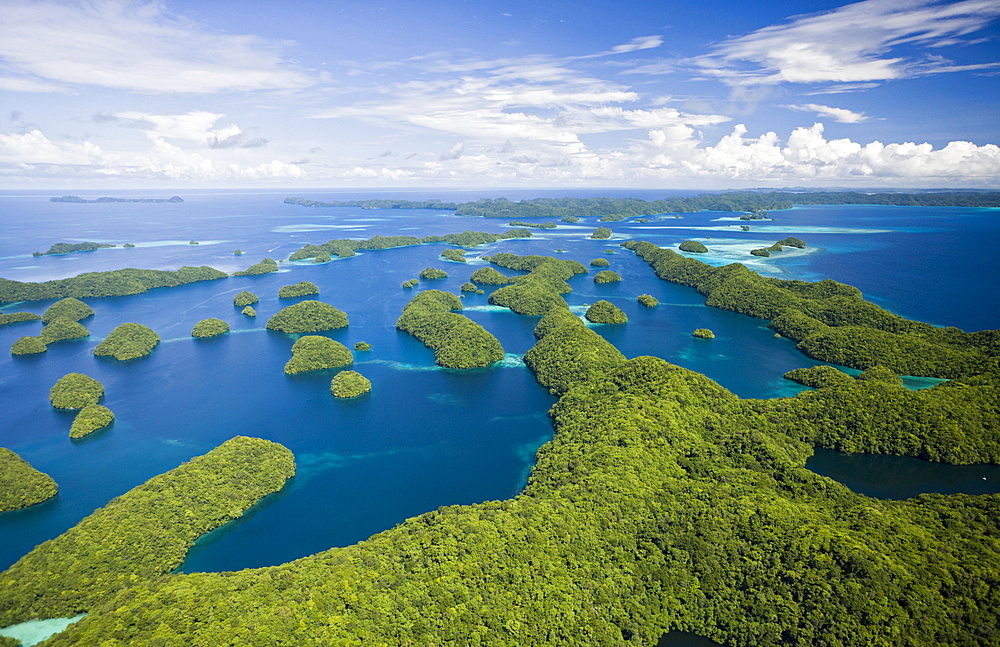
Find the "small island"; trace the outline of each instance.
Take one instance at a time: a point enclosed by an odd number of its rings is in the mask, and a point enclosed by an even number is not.
[[[319,294],[319,288],[313,283],[309,281],[302,281],[295,284],[283,286],[278,290],[278,298],[291,298]]]
[[[710,329],[700,328],[693,331],[692,335],[696,338],[703,339],[715,339],[715,334]]]
[[[438,279],[447,278],[448,274],[443,270],[437,268],[429,267],[422,270],[419,274],[419,278],[424,280],[433,279]]]
[[[11,347],[11,354],[16,355],[25,355],[42,353],[47,351],[47,345],[37,337],[29,336],[23,336],[15,341]]]
[[[591,234],[590,238],[597,240],[603,240],[610,239],[612,233],[610,229],[606,227],[600,226]]]
[[[306,335],[297,340],[292,347],[292,356],[284,366],[284,373],[293,374],[345,366],[353,362],[353,356],[350,350],[338,341],[320,335]]]
[[[709,251],[707,247],[700,242],[691,240],[681,242],[679,246],[680,251],[695,253],[704,253]]]
[[[169,198],[125,198],[103,197],[95,199],[85,199],[81,197],[73,195],[66,195],[68,196],[54,197],[50,198],[50,202],[59,203],[78,203],[97,204],[120,203],[170,203],[174,204],[185,202],[182,198],[176,195]]]
[[[648,294],[642,294],[637,297],[638,303],[646,307],[652,308],[657,306],[659,302],[656,298]]]
[[[192,330],[192,336],[196,338],[208,338],[227,333],[230,328],[229,323],[217,318],[207,318],[197,323]]]
[[[97,404],[88,404],[80,410],[73,422],[69,433],[70,437],[76,439],[81,438],[93,432],[104,428],[110,425],[114,420],[114,415],[112,411],[103,405]]]
[[[21,509],[35,505],[51,498],[57,494],[58,486],[50,476],[34,468],[16,453],[9,449],[0,447],[0,513],[8,511]]]
[[[255,309],[252,306],[248,305],[242,309],[241,314],[250,317],[255,317],[257,313]]]
[[[627,323],[628,319],[626,314],[618,307],[610,302],[605,300],[599,300],[589,307],[585,314],[585,318],[592,323],[605,324],[622,324]]]
[[[354,370],[348,370],[339,372],[331,381],[330,390],[333,395],[338,398],[351,398],[356,397],[371,391],[371,384],[370,380]]]
[[[57,301],[47,308],[41,317],[42,322],[47,324],[60,317],[74,321],[79,321],[94,315],[94,310],[87,304],[73,297],[69,297]]]
[[[441,257],[447,260],[464,263],[468,261],[464,257],[466,250],[450,248],[442,251]]]
[[[285,307],[270,317],[266,325],[266,329],[289,333],[295,333],[316,332],[340,328],[348,326],[348,316],[333,306],[326,303],[314,300],[307,300]]]
[[[4,314],[0,314],[0,326],[16,323],[35,321],[38,321],[41,317],[35,313],[23,312],[13,312],[15,313]]]
[[[240,292],[234,297],[233,302],[235,307],[243,307],[251,305],[259,301],[258,297],[252,292],[244,290]]]
[[[38,257],[46,255],[58,255],[79,252],[94,251],[98,249],[113,248],[117,246],[115,244],[90,242],[83,242],[79,243],[59,243],[53,244],[46,252],[34,252],[33,256]]]
[[[359,352],[370,351],[372,346],[367,342],[363,341],[360,341],[354,344],[354,350]]]
[[[613,271],[609,270],[603,270],[594,275],[594,283],[604,283],[619,282],[622,280],[620,275]]]
[[[474,292],[478,289],[474,283],[468,282],[464,282],[460,287],[460,292]]]
[[[590,263],[591,266],[596,267],[609,267],[610,263],[607,259],[603,258],[594,258]]]
[[[66,374],[56,382],[50,390],[50,402],[53,407],[63,409],[81,409],[90,404],[97,404],[104,394],[104,387],[99,381],[84,374],[75,372]]]
[[[160,341],[159,336],[151,329],[141,324],[130,322],[119,324],[94,350],[95,356],[113,356],[116,360],[124,361],[141,357],[148,355]]]
[[[419,284],[418,280],[414,278],[406,281],[402,283],[402,287],[407,289],[411,289],[415,287]]]
[[[264,258],[259,262],[249,267],[246,270],[234,272],[232,276],[255,276],[278,271],[278,265],[272,258]]]
[[[395,326],[412,335],[434,351],[436,363],[447,368],[464,369],[487,366],[504,358],[504,351],[497,338],[480,325],[463,315],[451,311],[463,309],[461,301],[455,294],[438,290],[427,290],[416,295],[405,307]]]
[[[470,281],[477,284],[498,285],[505,285],[511,283],[511,279],[501,273],[493,267],[484,267],[474,271],[470,278]]]
[[[507,224],[513,227],[522,227],[542,229],[554,229],[558,226],[555,222],[532,223],[517,221],[512,221]]]
[[[46,345],[60,341],[83,338],[89,336],[89,332],[86,327],[74,320],[62,317],[56,317],[44,326],[39,336],[39,340]]]

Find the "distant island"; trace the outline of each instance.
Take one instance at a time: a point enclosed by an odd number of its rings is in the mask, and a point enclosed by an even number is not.
[[[185,201],[179,196],[173,196],[169,198],[125,198],[103,197],[95,199],[85,199],[81,197],[72,195],[56,197],[50,198],[50,202],[63,203],[181,203]]]
[[[105,243],[99,243],[86,241],[79,243],[55,243],[49,249],[44,252],[35,251],[32,256],[39,257],[45,255],[56,255],[87,251],[93,251],[98,249],[111,248],[117,247],[115,244]]]

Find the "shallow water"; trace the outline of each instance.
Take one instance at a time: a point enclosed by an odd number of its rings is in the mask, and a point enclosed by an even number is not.
[[[0,442],[55,478],[61,489],[57,498],[30,509],[0,515],[0,568],[10,564],[40,542],[58,535],[108,500],[239,433],[282,442],[295,453],[299,471],[284,490],[260,502],[242,518],[202,538],[180,570],[226,570],[279,563],[334,546],[347,545],[438,506],[512,497],[524,484],[538,447],[552,436],[547,411],[555,399],[537,384],[518,358],[533,345],[535,319],[487,305],[487,295],[464,294],[467,315],[496,334],[509,355],[499,366],[462,372],[436,368],[431,351],[393,325],[414,292],[399,286],[428,266],[444,268],[451,276],[419,285],[455,292],[483,262],[476,257],[500,251],[558,255],[588,264],[595,257],[607,258],[623,282],[598,285],[588,276],[575,276],[567,302],[581,309],[601,298],[614,302],[630,316],[628,325],[594,327],[629,357],[650,354],[706,374],[742,397],[780,397],[804,389],[780,376],[789,369],[818,364],[800,354],[789,340],[774,337],[763,321],[707,307],[695,291],[662,281],[617,242],[638,237],[669,247],[696,236],[709,246],[706,262],[754,261],[753,270],[785,278],[831,278],[858,285],[881,305],[908,316],[969,329],[997,327],[998,294],[987,285],[999,262],[988,250],[968,249],[967,240],[988,241],[998,228],[997,210],[872,207],[809,207],[774,213],[776,221],[754,222],[746,235],[716,220],[732,214],[700,213],[638,225],[611,222],[613,241],[590,240],[597,219],[471,250],[468,264],[442,261],[440,244],[367,252],[325,264],[284,263],[280,273],[225,279],[127,297],[86,299],[98,314],[84,322],[92,337],[53,345],[42,357],[15,357],[0,352],[0,387],[6,411]],[[0,277],[34,282],[129,266],[156,269],[206,264],[232,273],[266,257],[285,258],[300,246],[336,237],[508,230],[507,221],[456,217],[447,211],[305,208],[281,203],[287,192],[188,192],[184,204],[49,204],[50,193],[0,193]],[[306,279],[320,286],[319,298],[349,313],[350,326],[327,334],[350,347],[359,340],[373,344],[370,352],[355,354],[354,368],[372,380],[373,392],[352,401],[335,401],[327,391],[334,370],[295,376],[282,374],[295,337],[263,330],[268,316],[297,299],[278,300],[278,287]],[[72,370],[100,379],[117,421],[109,428],[76,442],[67,437],[72,414],[51,409],[47,397],[51,384]],[[125,320],[148,324],[165,340],[149,357],[122,363],[91,355],[96,342]],[[133,242],[137,248],[37,257],[30,255],[57,242]],[[755,259],[741,250],[770,244],[790,234],[805,239],[810,249]],[[189,336],[194,323],[210,316],[229,321],[233,331],[219,339],[195,340]],[[40,323],[0,326],[0,348],[39,331]],[[245,318],[232,304],[232,296],[245,289],[258,293],[257,319]],[[4,305],[3,311],[43,312],[51,301]],[[650,310],[635,303],[638,293],[655,295],[661,305]],[[305,197],[322,200],[368,197],[310,191]],[[407,196],[465,200],[481,197],[434,192]],[[690,331],[705,327],[717,333],[714,340],[693,339]],[[949,259],[932,268],[913,269],[931,258]],[[726,228],[725,238],[698,227]]]

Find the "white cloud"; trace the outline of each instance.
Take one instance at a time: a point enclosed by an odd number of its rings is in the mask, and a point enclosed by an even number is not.
[[[1000,5],[994,0],[962,0],[945,4],[938,0],[867,0],[825,12],[797,17],[786,24],[770,26],[719,44],[714,54],[697,59],[704,73],[716,76],[734,85],[835,82],[849,84],[891,80],[919,75],[959,70],[946,61],[930,59],[917,61],[887,54],[902,45],[919,45],[930,48],[961,43],[962,37],[981,29],[1000,14]],[[997,64],[990,62],[981,64],[957,66],[965,70],[992,67]]]
[[[838,122],[850,124],[863,122],[869,119],[863,112],[859,113],[847,109],[832,107],[824,105],[809,103],[811,104],[791,105],[785,106],[786,108],[801,112],[813,112],[819,117],[826,117]]]
[[[81,84],[148,93],[200,93],[295,88],[311,85],[312,79],[280,56],[281,45],[252,36],[217,33],[189,20],[167,13],[162,3],[143,0],[44,1],[4,0],[0,5],[0,20],[4,33],[0,41],[0,58],[8,68],[33,77],[34,88],[23,84],[22,91],[44,91],[54,83],[70,87]]]
[[[34,164],[71,164],[75,165],[98,164],[106,161],[106,157],[98,146],[88,141],[80,143],[69,142],[55,143],[50,140],[39,130],[34,129],[22,134],[0,134],[0,161],[23,166]]]

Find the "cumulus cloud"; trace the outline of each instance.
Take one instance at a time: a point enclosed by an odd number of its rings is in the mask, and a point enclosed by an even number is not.
[[[938,0],[867,0],[828,11],[794,18],[786,24],[769,26],[727,41],[717,46],[713,54],[697,59],[704,73],[716,76],[734,85],[831,82],[849,84],[864,82],[879,82],[933,73],[994,67],[995,62],[953,67],[947,60],[930,57],[918,61],[890,53],[901,46],[937,47],[959,43],[966,36],[981,29],[1000,14],[1000,6],[993,0],[961,0],[957,2],[942,2]]]
[[[226,115],[204,111],[193,111],[183,114],[161,115],[136,112],[123,112],[110,116],[94,116],[94,120],[104,121],[113,120],[122,120],[132,126],[138,127],[147,131],[147,136],[154,140],[160,138],[189,141],[199,143],[215,149],[242,148],[257,148],[266,145],[270,140],[251,136],[235,124],[216,129],[214,125]]]
[[[863,122],[869,119],[863,112],[860,113],[845,109],[810,103],[811,104],[793,105],[787,105],[786,108],[801,112],[813,112],[819,117],[826,117],[838,122],[850,124]]]
[[[143,0],[94,0],[90,1],[52,0],[6,0],[0,3],[0,24],[4,24],[4,34],[0,41],[0,59],[8,69],[18,72],[18,77],[0,78],[0,89],[51,92],[82,84],[147,93],[204,93],[296,88],[312,85],[313,80],[281,55],[282,45],[253,36],[218,33],[194,22],[167,12],[162,3]]]

